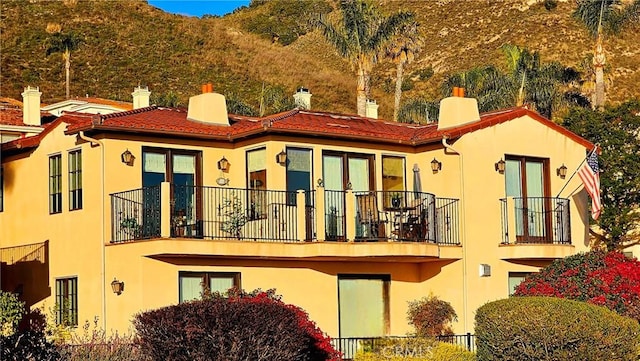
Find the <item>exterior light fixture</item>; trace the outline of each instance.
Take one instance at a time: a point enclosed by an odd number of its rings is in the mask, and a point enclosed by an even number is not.
[[[217,163],[218,169],[224,172],[228,171],[230,165],[228,160],[223,156]]]
[[[557,174],[561,179],[565,179],[567,172],[567,167],[563,164],[558,168],[557,169]]]
[[[131,152],[127,149],[121,154],[121,162],[127,165],[132,166],[134,162],[135,158]]]
[[[112,290],[115,294],[120,295],[124,290],[124,282],[122,281],[118,281],[115,277],[114,279],[111,283]]]
[[[431,161],[431,168],[434,174],[435,173],[436,173],[442,169],[442,163],[435,158]]]
[[[495,163],[495,169],[498,173],[503,174],[504,174],[505,170],[505,161],[502,159],[499,160],[499,161]]]
[[[285,166],[287,161],[287,155],[285,151],[283,149],[281,152],[276,155],[276,162],[282,166]]]

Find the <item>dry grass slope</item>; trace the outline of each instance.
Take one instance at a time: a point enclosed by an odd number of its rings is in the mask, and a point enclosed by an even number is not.
[[[64,72],[60,55],[45,56],[46,26],[52,22],[60,23],[64,29],[81,32],[86,43],[72,55],[72,94],[79,96],[89,95],[130,101],[130,93],[135,85],[146,84],[157,94],[175,91],[183,105],[187,104],[188,97],[198,92],[202,83],[213,82],[217,91],[235,96],[256,107],[262,84],[281,85],[292,93],[298,85],[309,87],[314,94],[312,105],[317,109],[351,113],[355,111],[355,79],[349,65],[328,46],[317,32],[310,32],[286,47],[248,32],[243,26],[253,15],[269,11],[268,4],[246,9],[224,17],[199,19],[167,14],[141,1],[80,1],[75,4],[49,1],[3,0],[0,4],[0,23],[2,51],[0,55],[0,95],[19,99],[24,85],[39,85],[46,103],[64,97]],[[407,69],[407,75],[421,68],[433,67],[436,76],[426,81],[413,77],[415,87],[403,96],[426,96],[433,99],[440,98],[439,85],[445,74],[491,63],[502,64],[500,46],[509,43],[540,51],[544,61],[556,60],[576,67],[592,50],[593,39],[570,15],[574,1],[560,2],[558,8],[550,12],[540,4],[525,6],[525,0],[378,0],[384,11],[407,9],[417,13],[426,42],[425,49]],[[640,26],[636,24],[621,35],[605,39],[611,82],[608,96],[613,103],[640,96]],[[391,118],[394,97],[383,90],[382,83],[394,76],[393,64],[380,63],[374,77],[374,96],[380,105],[380,116]]]

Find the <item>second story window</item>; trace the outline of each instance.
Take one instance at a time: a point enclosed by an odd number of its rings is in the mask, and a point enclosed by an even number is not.
[[[267,187],[266,154],[266,148],[260,148],[262,149],[252,150],[247,152],[247,163],[249,196],[250,209],[249,216],[250,219],[262,219],[267,217],[266,191]]]
[[[80,150],[77,150],[69,152],[69,209],[72,210],[82,209],[82,158]]]
[[[62,178],[61,159],[61,155],[57,154],[49,157],[49,213],[53,214],[62,212]]]
[[[401,157],[387,156],[382,156],[382,185],[384,193],[384,204],[385,208],[401,206],[398,204],[393,204],[395,199],[401,200],[398,197],[404,198],[405,182],[405,159]]]

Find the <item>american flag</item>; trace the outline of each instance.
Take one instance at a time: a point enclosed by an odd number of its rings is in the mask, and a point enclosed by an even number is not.
[[[586,162],[580,169],[578,173],[584,185],[585,190],[587,191],[591,198],[592,203],[591,208],[591,213],[594,220],[597,220],[601,213],[602,207],[600,196],[600,179],[599,174],[600,170],[598,164],[597,149],[594,149],[587,158]]]

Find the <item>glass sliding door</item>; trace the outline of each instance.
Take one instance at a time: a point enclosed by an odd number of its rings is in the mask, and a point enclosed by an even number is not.
[[[286,167],[286,189],[288,193],[287,201],[288,205],[296,205],[297,190],[305,190],[305,210],[306,226],[305,235],[307,240],[313,239],[313,234],[314,230],[312,225],[313,213],[314,210],[310,191],[312,186],[312,151],[309,149],[289,148],[286,149],[287,158]]]
[[[519,241],[533,241],[547,239],[549,234],[551,221],[550,216],[550,201],[548,187],[548,161],[544,159],[508,156],[506,160],[505,170],[506,196],[514,198],[516,229],[516,234]]]
[[[248,220],[267,219],[267,201],[266,197],[267,183],[266,158],[266,149],[264,148],[248,151],[246,155],[247,159],[248,183],[250,191],[248,195],[249,211]]]
[[[201,156],[199,152],[171,149],[149,148],[143,148],[143,168],[142,181],[145,193],[143,196],[145,213],[150,213],[145,216],[145,222],[154,227],[156,223],[160,222],[159,207],[152,206],[151,202],[159,202],[159,188],[147,188],[156,186],[165,181],[171,183],[171,227],[172,237],[202,237],[202,232],[200,223],[200,192],[198,188],[201,184],[200,179],[200,162]]]
[[[386,335],[389,327],[389,302],[388,298],[390,278],[384,275],[364,275],[360,276],[350,275],[340,275],[338,279],[339,325],[339,337],[343,338],[354,337],[380,337]]]
[[[356,192],[362,192],[374,190],[373,165],[374,159],[372,155],[357,154],[353,153],[329,152],[323,152],[323,177],[325,189],[325,196],[326,212],[325,219],[327,240],[344,240],[345,236],[345,192],[348,188]],[[363,233],[357,226],[356,235]]]

